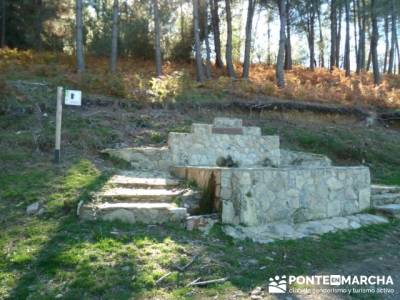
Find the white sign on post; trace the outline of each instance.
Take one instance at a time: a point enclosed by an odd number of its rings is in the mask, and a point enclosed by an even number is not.
[[[66,105],[81,106],[81,102],[82,92],[78,90],[66,90],[65,97],[65,103]]]

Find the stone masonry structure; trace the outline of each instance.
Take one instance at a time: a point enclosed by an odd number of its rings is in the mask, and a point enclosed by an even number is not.
[[[238,119],[234,119],[216,118],[213,125],[205,124],[192,124],[192,133],[170,133],[168,143],[173,162],[177,165],[204,166],[214,166],[218,157],[231,155],[234,161],[237,161],[240,166],[261,166],[267,158],[273,165],[279,165],[280,159],[279,136],[262,136],[260,128],[256,127],[246,127],[242,126],[242,120]]]
[[[332,166],[331,162],[326,156],[280,149],[279,136],[262,136],[260,128],[243,126],[241,119],[216,118],[212,124],[193,124],[191,133],[169,133],[168,147],[156,148],[134,148],[105,150],[110,155],[130,162],[136,170],[161,170],[183,179],[195,181],[199,187],[211,192],[213,209],[219,214],[228,234],[241,238],[246,236],[261,242],[277,238],[295,238],[342,229],[359,227],[366,224],[386,222],[384,218],[361,213],[371,207],[371,185],[369,168],[364,166],[348,167],[340,167]],[[229,157],[235,164],[229,167],[220,165],[217,161]],[[318,224],[325,227],[320,230]],[[284,228],[290,228],[285,234]],[[334,226],[340,223],[339,227]]]
[[[347,215],[358,213],[370,207],[370,176],[368,168],[362,167],[353,167],[349,168],[339,167],[318,167],[314,168],[298,167],[275,168],[230,169],[221,171],[221,179],[222,221],[229,224],[255,226],[278,222],[298,223],[308,221]]]

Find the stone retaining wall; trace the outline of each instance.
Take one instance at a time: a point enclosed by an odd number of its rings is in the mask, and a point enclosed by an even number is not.
[[[234,161],[238,163],[240,167],[249,166],[260,166],[267,162],[270,164],[278,166],[280,162],[279,136],[262,136],[260,128],[256,127],[243,127],[240,119],[236,119],[216,118],[213,124],[192,124],[192,133],[169,133],[168,145],[171,152],[172,160],[176,165],[209,166],[216,166],[216,162],[217,158],[231,156]]]
[[[131,166],[135,169],[144,170],[157,170],[168,171],[172,164],[170,152],[167,147],[162,147],[158,148],[154,147],[137,147],[133,148],[111,149],[106,149],[102,151],[103,154],[107,154],[114,158],[123,160],[129,162]]]
[[[296,223],[338,216],[344,216],[357,213],[370,207],[370,175],[368,167],[323,167],[319,168],[246,168],[221,169],[221,189],[220,194],[222,202],[222,222],[229,224],[240,224],[248,226],[256,226],[275,222]]]

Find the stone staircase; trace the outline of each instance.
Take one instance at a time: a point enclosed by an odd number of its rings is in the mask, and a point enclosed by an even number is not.
[[[375,211],[379,214],[390,217],[395,218],[400,218],[400,186],[376,185],[371,185],[371,204]]]
[[[103,190],[94,195],[91,202],[79,204],[77,213],[80,218],[86,220],[118,220],[129,223],[134,223],[157,224],[169,222],[180,222],[186,220],[188,212],[195,209],[199,202],[201,196],[199,192],[183,187],[183,183],[166,172],[156,171],[122,171],[110,178],[104,187]]]

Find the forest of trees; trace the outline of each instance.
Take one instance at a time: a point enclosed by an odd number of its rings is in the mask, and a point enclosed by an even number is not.
[[[382,73],[395,74],[400,72],[400,52],[397,33],[399,24],[397,20],[400,9],[400,1],[395,0],[174,0],[51,0],[0,0],[1,16],[0,41],[1,47],[67,52],[76,55],[77,73],[85,72],[85,55],[110,56],[110,72],[117,72],[118,55],[154,60],[157,77],[163,75],[163,60],[195,60],[197,78],[200,82],[211,78],[211,63],[218,68],[225,68],[228,77],[248,79],[250,67],[255,55],[254,42],[257,26],[268,26],[268,37],[265,43],[266,63],[271,65],[271,25],[273,21],[279,29],[275,52],[276,83],[280,87],[285,87],[285,71],[293,68],[293,35],[299,35],[307,46],[308,61],[302,63],[312,70],[317,67],[331,69],[342,68],[347,76],[371,70],[376,86],[381,82]],[[245,20],[243,46],[241,34],[241,19]],[[239,62],[243,67],[240,75],[235,68]],[[255,15],[264,19],[255,23]],[[243,18],[238,18],[236,11],[240,11]]]

